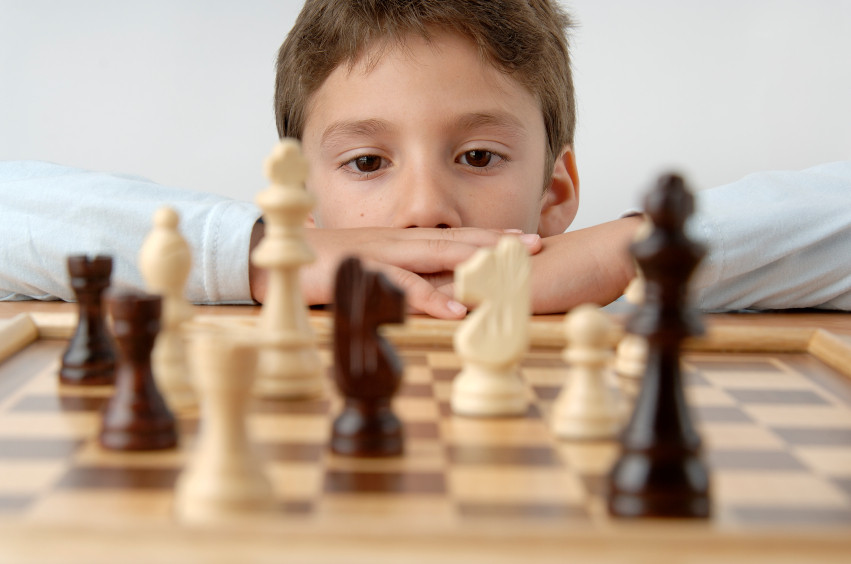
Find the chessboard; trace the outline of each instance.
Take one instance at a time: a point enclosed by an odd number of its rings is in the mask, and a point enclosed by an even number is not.
[[[452,380],[462,367],[450,344],[457,323],[417,318],[387,331],[405,364],[403,385],[393,404],[405,428],[405,453],[400,457],[364,459],[335,456],[328,448],[331,420],[341,405],[329,376],[323,397],[297,401],[251,400],[248,426],[275,490],[277,510],[272,517],[212,527],[183,526],[172,517],[173,487],[193,446],[199,423],[197,410],[178,411],[180,442],[178,449],[156,452],[108,452],[95,440],[109,387],[70,387],[57,383],[58,362],[74,324],[72,309],[57,307],[54,312],[25,314],[14,321],[35,328],[0,365],[0,561],[329,562],[497,562],[577,560],[588,562],[655,561],[847,561],[851,547],[851,315],[825,316],[842,333],[811,326],[785,326],[755,315],[731,326],[709,322],[709,336],[689,343],[683,362],[687,395],[702,437],[712,482],[713,512],[710,520],[616,520],[607,515],[605,499],[606,476],[618,452],[618,441],[567,441],[554,438],[547,420],[566,373],[560,315],[532,320],[532,346],[521,365],[531,407],[523,417],[481,418],[453,416],[449,404]],[[221,308],[208,321],[235,328],[252,322],[259,308]],[[324,366],[330,367],[329,330],[331,319],[324,311],[310,314]]]

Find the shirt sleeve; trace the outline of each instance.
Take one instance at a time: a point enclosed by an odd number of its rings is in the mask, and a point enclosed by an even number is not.
[[[697,307],[706,311],[753,309],[817,308],[851,310],[851,162],[837,162],[795,172],[769,172],[750,175],[737,182],[696,193],[696,213],[689,225],[689,232],[708,246],[708,253],[695,274],[692,286]]]
[[[0,300],[49,299],[75,300],[69,285],[66,263],[67,256],[75,254],[108,254],[114,258],[112,286],[119,289],[144,289],[144,282],[137,266],[137,257],[143,241],[152,227],[152,218],[158,208],[168,204],[180,214],[180,230],[192,249],[193,264],[186,288],[186,298],[197,303],[251,303],[248,275],[249,240],[252,228],[261,212],[251,204],[203,193],[162,186],[138,177],[88,171],[35,161],[0,162]]]

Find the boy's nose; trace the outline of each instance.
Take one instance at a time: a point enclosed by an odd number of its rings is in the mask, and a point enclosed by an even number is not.
[[[420,172],[414,171],[400,178],[401,185],[397,187],[399,195],[393,221],[393,227],[405,228],[414,227],[441,228],[453,228],[462,226],[461,216],[457,201],[452,192],[451,180],[447,176],[433,172],[422,172],[420,168]]]

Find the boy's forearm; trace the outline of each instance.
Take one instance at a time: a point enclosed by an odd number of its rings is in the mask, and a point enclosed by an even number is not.
[[[532,307],[535,314],[563,313],[582,303],[593,303],[603,306],[619,298],[635,274],[634,263],[627,250],[643,220],[636,215],[585,229],[566,233],[544,239],[542,252],[533,257],[533,288]]]
[[[300,273],[302,297],[308,305],[329,303],[333,292],[332,285],[337,266],[342,259],[356,254],[372,269],[382,272],[392,282],[405,291],[411,310],[441,318],[458,319],[466,315],[466,307],[452,299],[451,284],[451,273],[457,265],[466,260],[479,248],[494,246],[505,233],[498,230],[472,229],[410,229],[376,228],[338,229],[308,228],[304,233],[308,245],[316,255],[316,261],[302,268]],[[266,293],[267,279],[263,270],[249,263],[248,276],[252,299],[262,303]],[[516,234],[533,255],[541,249],[540,236]],[[259,222],[253,226],[249,254],[263,237],[264,226]]]
[[[604,305],[618,298],[634,276],[634,264],[627,250],[641,224],[640,217],[630,217],[589,228],[544,239],[539,253],[537,245],[529,248],[533,255],[533,312],[539,314],[564,312],[582,303],[594,303]],[[326,303],[330,297],[331,269],[322,265],[335,259],[315,240],[318,261],[302,270],[302,292],[308,304]],[[259,302],[264,300],[266,288],[266,273],[252,264],[249,268],[249,280],[252,298]],[[250,251],[259,243],[264,231],[263,223],[257,222],[252,231]],[[311,229],[305,233],[309,236],[320,234]],[[354,231],[345,238],[353,238]]]

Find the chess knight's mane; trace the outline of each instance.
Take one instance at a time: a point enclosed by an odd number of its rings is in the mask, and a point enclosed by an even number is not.
[[[404,309],[404,296],[380,273],[364,271],[358,258],[351,257],[344,260],[337,271],[335,290],[335,364],[339,375],[345,369],[351,379],[378,378],[400,372],[398,359],[387,341],[377,333],[378,326],[384,323],[398,323],[403,321]],[[381,386],[381,382],[362,382],[363,387]]]

